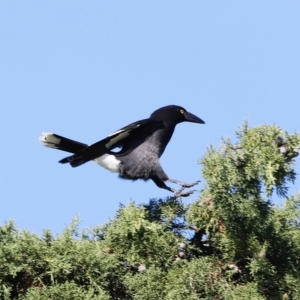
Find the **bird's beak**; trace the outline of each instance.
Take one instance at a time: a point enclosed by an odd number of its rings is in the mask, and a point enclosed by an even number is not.
[[[188,112],[185,112],[184,117],[185,115],[185,121],[196,123],[205,124],[205,122],[201,119],[198,117]]]

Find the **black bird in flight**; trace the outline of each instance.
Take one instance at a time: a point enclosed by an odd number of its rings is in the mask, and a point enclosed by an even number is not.
[[[133,123],[116,131],[104,139],[89,146],[89,145],[72,140],[53,133],[44,133],[39,139],[44,145],[44,146],[69,152],[74,154],[58,161],[63,164],[68,163],[73,167],[79,166],[89,161],[93,160],[101,166],[113,172],[117,172],[121,178],[133,180],[141,179],[145,180],[152,179],[158,187],[171,191],[177,196],[187,196],[193,193],[193,191],[183,192],[185,188],[190,188],[199,183],[199,181],[189,184],[175,180],[169,178],[161,167],[159,160],[172,136],[176,125],[184,121],[196,123],[204,124],[204,121],[187,111],[182,107],[174,105],[169,105],[154,111],[148,119],[144,119]],[[165,184],[166,181],[180,185],[182,187],[177,191]],[[118,151],[112,151],[116,148],[122,148]]]

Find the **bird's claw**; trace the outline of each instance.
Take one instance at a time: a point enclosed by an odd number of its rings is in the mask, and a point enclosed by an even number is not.
[[[191,184],[175,180],[171,179],[166,180],[168,181],[175,184],[180,185],[184,190],[184,188],[188,188],[192,187],[196,185],[200,182],[200,180],[196,181],[197,182],[191,183]]]
[[[192,190],[185,192],[183,192],[185,188],[190,188],[198,184],[201,181],[197,181],[195,182],[190,184],[183,182],[171,179],[168,179],[168,181],[176,184],[181,186],[181,188],[177,191],[172,189],[168,189],[171,190],[173,192],[175,197],[186,197],[192,194],[196,190]]]
[[[198,184],[199,182],[200,184],[200,180],[199,180],[195,182],[190,184],[184,183],[181,185],[183,189],[184,188],[189,188],[194,186]]]
[[[196,190],[192,190],[184,192],[183,193],[184,188],[184,187],[174,193],[175,196],[178,197],[187,197],[194,193]]]

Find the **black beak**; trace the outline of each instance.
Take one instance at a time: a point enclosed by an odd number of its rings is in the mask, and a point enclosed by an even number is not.
[[[185,112],[184,117],[185,115],[185,121],[196,123],[203,124],[205,124],[205,122],[201,119],[194,115],[188,112]]]

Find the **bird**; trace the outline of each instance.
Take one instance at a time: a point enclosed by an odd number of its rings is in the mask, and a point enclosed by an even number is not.
[[[200,182],[198,181],[190,184],[180,181],[172,179],[164,172],[159,160],[171,138],[177,124],[184,122],[190,122],[194,123],[205,124],[203,120],[191,113],[181,106],[173,105],[169,105],[160,108],[154,111],[149,118],[132,123],[114,132],[105,138],[91,145],[75,141],[53,133],[43,132],[39,140],[44,146],[72,153],[73,154],[62,159],[58,162],[64,164],[69,164],[73,167],[77,167],[89,161],[93,161],[112,172],[118,173],[120,178],[132,180],[142,179],[146,181],[150,179],[160,188],[165,189],[173,193],[177,197],[186,197],[193,193],[193,190],[183,191],[187,188],[191,188]],[[164,182],[170,182],[181,187],[177,190],[170,187]]]

